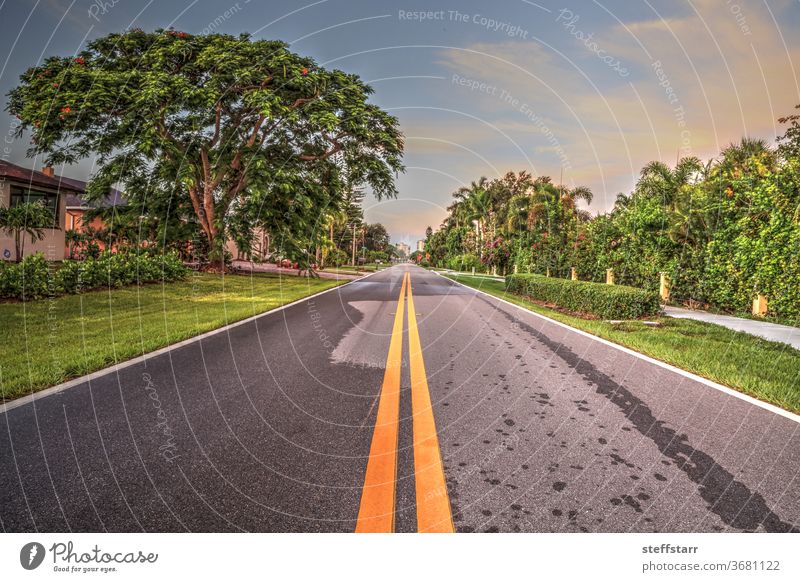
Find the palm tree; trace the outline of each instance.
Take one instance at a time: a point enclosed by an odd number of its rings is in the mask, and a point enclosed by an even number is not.
[[[553,208],[555,205],[560,203],[560,194],[559,189],[554,186],[548,176],[542,176],[537,178],[534,182],[533,188],[528,209],[527,225],[529,230],[533,229],[535,224],[548,216],[548,209]]]
[[[466,221],[466,214],[468,213],[467,204],[465,199],[458,199],[448,206],[446,210],[448,211],[448,220],[454,224],[457,229]]]
[[[469,213],[468,216],[469,220],[477,222],[478,247],[482,256],[482,247],[486,236],[486,224],[491,218],[492,209],[490,195],[487,189],[479,188],[472,193],[469,199],[468,209]]]
[[[589,188],[585,186],[579,186],[570,190],[563,186],[560,186],[560,198],[562,206],[566,209],[576,212],[576,202],[579,200],[584,200],[589,205],[593,199],[593,194]]]
[[[771,149],[765,140],[744,137],[738,144],[732,143],[721,151],[721,158],[717,166],[718,170],[723,176],[731,178],[739,178],[753,170],[757,175],[761,176],[768,172],[775,172],[778,163],[777,153]]]
[[[462,212],[461,217],[468,223],[477,222],[478,247],[481,248],[485,233],[485,225],[491,213],[491,197],[489,191],[489,181],[486,177],[482,177],[477,181],[473,181],[469,187],[461,187],[453,196],[457,201],[457,209]]]
[[[619,192],[616,197],[613,209],[613,211],[621,211],[625,209],[630,205],[632,200],[632,196],[624,193]]]
[[[73,259],[75,250],[82,240],[83,236],[80,232],[74,229],[70,229],[65,231],[65,240],[68,246],[68,258]]]
[[[519,195],[519,194],[510,199],[508,205],[505,224],[508,233],[512,234],[521,231],[527,225],[530,203],[531,199],[529,195]]]
[[[707,223],[707,214],[704,210],[703,198],[701,190],[702,186],[684,188],[676,199],[669,215],[669,222],[667,234],[672,241],[681,245],[696,246],[709,241],[713,230]]]
[[[33,242],[44,239],[44,229],[54,226],[54,217],[52,212],[47,208],[43,202],[22,202],[7,208],[0,207],[0,228],[14,238],[15,246],[15,262],[19,262],[22,258],[24,253],[25,235],[29,236]]]
[[[697,185],[706,180],[713,171],[711,163],[704,164],[696,157],[681,158],[673,170],[661,162],[652,162],[644,167],[633,198],[628,200],[632,203],[637,195],[656,196],[661,200],[668,213],[668,222],[665,226],[666,235],[675,243],[686,245],[694,245],[699,244],[704,231],[708,230],[705,224],[705,216],[699,212],[696,197],[698,193]]]
[[[696,156],[680,159],[673,170],[661,161],[650,162],[641,171],[640,178],[636,186],[636,190],[645,195],[659,197],[667,208],[673,209],[682,188],[695,183],[702,173],[704,166]]]

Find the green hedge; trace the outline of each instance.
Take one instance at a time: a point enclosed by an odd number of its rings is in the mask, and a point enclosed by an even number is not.
[[[49,263],[42,254],[27,256],[19,263],[0,263],[0,297],[27,300],[35,299],[50,295],[79,293],[93,289],[122,287],[136,283],[169,282],[184,278],[189,273],[176,253],[165,254],[124,252],[112,253],[107,252],[96,258],[88,258],[82,261],[66,260],[61,263]]]
[[[592,314],[603,319],[631,319],[659,314],[660,310],[659,296],[656,292],[624,286],[554,278],[531,274],[518,274],[506,276],[506,287],[508,291],[526,296],[558,306],[575,312]]]
[[[474,268],[479,272],[483,272],[483,266],[479,257],[471,254],[464,254],[451,257],[447,261],[447,268],[456,271],[462,271],[467,272]]]

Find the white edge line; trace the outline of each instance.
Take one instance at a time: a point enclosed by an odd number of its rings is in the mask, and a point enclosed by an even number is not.
[[[643,360],[702,384],[745,401],[751,404],[784,417],[800,424],[800,416],[776,406],[760,400],[672,365],[648,356],[582,330],[578,329],[535,312],[521,306],[462,283],[433,271],[441,277],[523,311],[561,327]]]
[[[289,303],[250,317],[181,341],[96,371],[91,373],[4,403],[0,409],[0,414],[4,414],[14,409],[31,403],[37,400],[57,394],[75,386],[80,385],[132,366],[190,344],[228,331],[234,328],[251,322],[260,318],[268,316],[332,291],[337,290],[382,272],[382,269],[371,273]]]

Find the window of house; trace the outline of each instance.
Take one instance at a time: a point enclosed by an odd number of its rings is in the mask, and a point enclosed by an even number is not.
[[[58,205],[59,196],[57,193],[41,191],[17,186],[11,186],[10,199],[11,206],[24,202],[36,202],[40,201],[44,203],[46,207],[50,210],[55,218],[55,225],[59,225],[59,203]]]

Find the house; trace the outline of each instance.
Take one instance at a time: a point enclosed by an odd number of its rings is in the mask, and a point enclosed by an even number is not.
[[[99,202],[87,202],[83,196],[86,190],[87,182],[61,176],[62,184],[75,188],[76,193],[67,193],[66,198],[65,212],[66,211],[65,227],[67,231],[71,230],[80,233],[90,230],[97,231],[104,229],[105,225],[101,217],[96,216],[86,223],[84,216],[89,209],[106,208],[126,205],[127,201],[122,192],[112,187],[106,196]],[[105,243],[96,241],[101,251],[105,249]],[[65,258],[70,256],[69,243],[65,251]]]
[[[55,216],[52,228],[46,229],[44,239],[34,242],[27,237],[25,241],[24,254],[29,255],[41,252],[50,260],[63,260],[67,252],[65,234],[66,230],[76,230],[80,231],[85,229],[81,219],[90,206],[82,198],[86,189],[86,182],[56,175],[52,167],[46,167],[39,171],[31,170],[0,159],[0,205],[6,207],[24,201],[43,201]],[[14,240],[8,233],[0,232],[0,259],[14,260]],[[100,203],[114,206],[127,203],[119,191],[112,189],[104,201]],[[90,224],[95,228],[102,228],[102,221],[96,219]]]
[[[62,183],[76,188],[77,194],[68,194],[66,198],[66,229],[84,232],[88,227],[96,230],[106,227],[100,217],[94,217],[88,224],[84,222],[84,216],[87,210],[127,205],[127,201],[121,191],[111,188],[108,195],[100,202],[88,203],[82,195],[85,191],[87,183],[82,181],[62,177]]]
[[[44,239],[35,242],[26,237],[24,251],[25,255],[41,252],[50,260],[63,260],[65,251],[66,196],[79,194],[74,187],[61,182],[61,178],[54,175],[52,168],[46,168],[41,172],[24,168],[0,159],[0,205],[8,207],[23,201],[43,201],[55,216],[52,227],[46,229]],[[7,260],[14,260],[14,238],[7,233],[0,231],[0,258]]]

